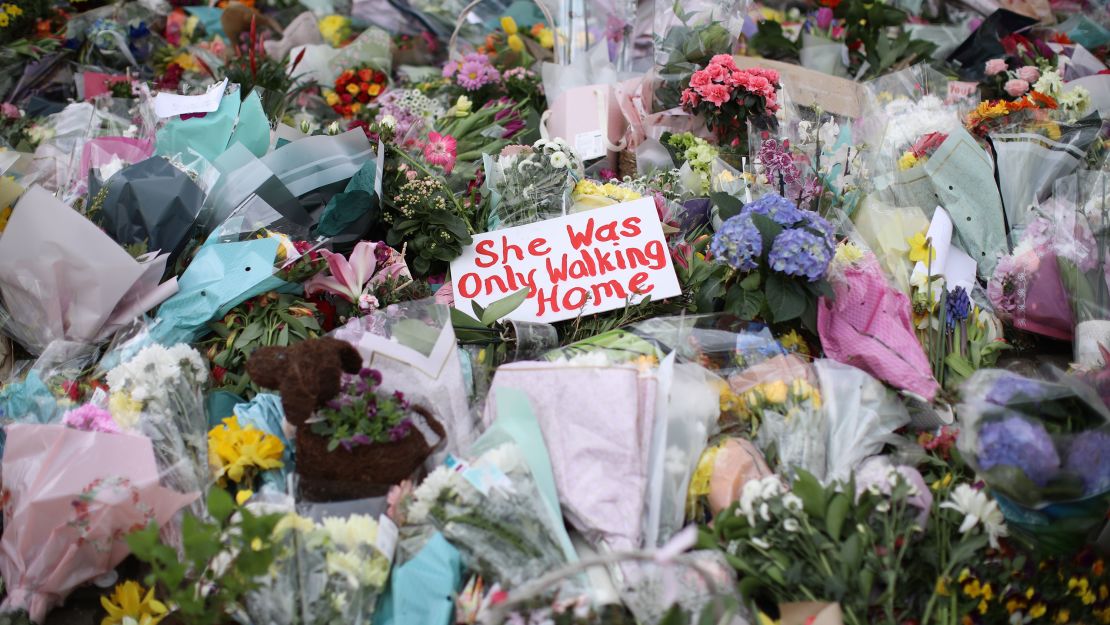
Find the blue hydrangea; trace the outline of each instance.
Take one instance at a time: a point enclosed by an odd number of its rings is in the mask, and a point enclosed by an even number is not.
[[[836,245],[835,234],[835,230],[831,223],[814,211],[804,210],[802,212],[804,223],[809,229],[821,235],[827,242],[830,247],[835,250]]]
[[[750,271],[758,268],[758,261],[763,249],[762,237],[758,229],[752,221],[749,215],[741,214],[732,217],[725,221],[714,237],[710,246],[710,250],[717,262],[726,264],[740,271]]]
[[[1098,430],[1091,430],[1078,435],[1071,444],[1066,465],[1067,469],[1079,475],[1084,483],[1084,494],[1088,496],[1100,494],[1110,490],[1110,433]]]
[[[828,266],[833,257],[834,249],[825,238],[805,229],[798,228],[784,230],[774,239],[768,259],[772,269],[780,273],[806,278],[812,282],[820,280],[825,274]]]
[[[1039,381],[1014,374],[1006,374],[996,380],[986,396],[986,401],[999,406],[1007,406],[1016,401],[1022,403],[1037,402],[1046,396],[1045,385]]]
[[[768,217],[778,224],[785,226],[793,226],[804,219],[803,211],[797,208],[796,204],[776,193],[771,193],[745,205],[741,214],[758,214]]]
[[[1039,423],[1032,422],[1018,416],[1010,416],[1003,419],[984,424],[979,432],[978,449],[978,460],[981,470],[988,470],[997,466],[1011,466],[1021,469],[1029,479],[1042,487],[1058,472],[1061,462],[1058,454],[1047,430]]]

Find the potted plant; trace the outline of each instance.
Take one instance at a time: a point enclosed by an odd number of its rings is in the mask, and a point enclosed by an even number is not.
[[[330,338],[305,341],[287,348],[268,347],[257,350],[248,363],[248,371],[259,384],[279,390],[288,423],[295,428],[296,470],[299,476],[302,497],[316,501],[354,499],[386,495],[388,487],[410,477],[436,447],[427,441],[423,431],[430,429],[442,441],[446,436],[444,428],[427,409],[410,404],[400,391],[389,393],[381,390],[382,378],[380,372],[362,367],[361,357],[350,344]]]

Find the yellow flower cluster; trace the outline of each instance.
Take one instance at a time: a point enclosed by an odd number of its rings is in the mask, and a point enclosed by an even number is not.
[[[137,423],[144,403],[132,398],[129,393],[119,392],[114,392],[109,397],[109,411],[116,422],[122,429],[127,430],[133,429]]]
[[[583,180],[576,183],[573,193],[575,201],[589,196],[606,198],[620,202],[626,202],[641,198],[641,194],[637,192],[612,183],[598,184],[589,180]]]
[[[928,262],[935,259],[936,253],[932,247],[924,232],[919,232],[906,240],[910,247],[908,254],[909,260],[913,262]]]
[[[281,458],[285,448],[280,439],[253,427],[241,428],[236,415],[224,419],[221,425],[216,426],[208,432],[209,458],[216,478],[221,485],[225,485],[227,479],[247,487],[257,471],[279,468],[283,466]]]
[[[156,625],[167,615],[168,608],[154,597],[154,589],[145,589],[141,584],[129,580],[115,586],[110,597],[101,596],[101,605],[109,615],[101,620],[101,625],[121,625],[125,624],[144,625]]]
[[[10,23],[12,18],[19,17],[23,12],[21,8],[15,4],[5,3],[0,5],[0,27],[7,27]]]
[[[911,151],[905,151],[897,161],[899,171],[904,171],[910,169],[926,159],[920,159]]]
[[[1091,605],[1096,601],[1096,596],[1093,590],[1090,586],[1088,579],[1082,578],[1071,577],[1068,582],[1068,592],[1078,597],[1084,605]]]
[[[328,44],[334,47],[338,47],[351,35],[351,25],[350,18],[340,15],[327,15],[319,21],[318,26],[321,35]]]
[[[799,378],[789,383],[783,380],[776,380],[758,384],[753,388],[742,395],[742,400],[750,412],[766,407],[780,408],[788,403],[799,404],[809,401],[813,408],[818,410],[821,406],[821,396],[819,390],[810,384],[807,380]],[[791,406],[791,411],[795,410],[795,406]]]
[[[856,263],[863,258],[863,250],[856,245],[850,242],[843,242],[837,246],[835,257],[835,261],[840,264],[845,265]]]

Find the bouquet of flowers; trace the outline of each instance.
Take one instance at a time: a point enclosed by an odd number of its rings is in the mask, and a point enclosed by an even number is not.
[[[253,494],[256,480],[262,472],[282,468],[286,448],[279,437],[252,426],[242,427],[236,415],[224,419],[207,433],[211,467],[218,486],[222,488],[229,486],[228,481],[235,483],[236,501],[241,504]]]
[[[766,121],[778,110],[777,91],[780,87],[778,72],[770,69],[756,68],[740,70],[731,55],[719,54],[712,58],[706,67],[693,73],[688,86],[682,93],[681,102],[683,109],[691,113],[704,116],[708,127],[715,133],[720,144],[733,147],[746,145],[747,120]]]
[[[319,251],[329,265],[327,271],[316,275],[305,283],[305,294],[310,296],[326,294],[331,305],[339,304],[343,310],[337,312],[336,323],[342,324],[352,317],[361,315],[395,303],[401,298],[400,292],[412,285],[413,281],[402,254],[381,242],[359,241],[346,259],[343,255],[323,250]]]
[[[508,146],[495,159],[486,155],[487,186],[494,195],[491,222],[492,227],[501,228],[524,224],[563,215],[569,211],[575,180],[583,176],[583,164],[570,146],[560,139],[548,140],[541,139],[531,146]]]
[[[1110,412],[1091,388],[1071,376],[1056,373],[1051,381],[1030,378],[1002,370],[984,369],[975,373],[962,387],[964,402],[957,407],[962,425],[958,445],[961,453],[994,492],[1007,518],[1026,538],[1046,548],[1063,553],[1082,543],[1087,533],[1102,527],[1110,491],[1110,459],[1105,452],[1110,440]]]
[[[517,445],[510,442],[493,448],[469,462],[449,458],[450,466],[441,466],[431,473],[414,492],[406,510],[408,523],[432,523],[463,553],[469,568],[481,572],[484,578],[508,585],[535,578],[566,563],[566,558],[530,468]]]
[[[388,84],[388,76],[381,71],[369,66],[361,66],[356,68],[346,69],[336,78],[333,90],[325,92],[325,98],[329,105],[340,115],[346,118],[355,116],[368,106],[373,103],[386,91]]]
[[[777,324],[800,318],[810,328],[816,328],[817,296],[831,293],[831,288],[825,278],[828,267],[835,253],[834,230],[830,223],[815,212],[799,209],[794,203],[773,192],[747,204],[736,214],[725,221],[715,235],[709,249],[717,263],[728,265],[732,270],[726,283],[725,310],[744,319],[760,318]]]
[[[1080,171],[1073,175],[1059,180],[1055,184],[1055,200],[1067,207],[1064,218],[1054,221],[1057,232],[1056,244],[1067,252],[1058,255],[1060,277],[1068,294],[1077,325],[1075,329],[1075,360],[1081,366],[1094,368],[1110,366],[1104,356],[1105,350],[1110,349],[1110,179],[1110,174],[1104,171]]]

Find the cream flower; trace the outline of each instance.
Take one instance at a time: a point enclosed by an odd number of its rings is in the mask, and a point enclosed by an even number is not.
[[[1005,519],[996,502],[992,500],[984,493],[966,484],[961,484],[952,491],[949,501],[942,503],[940,507],[954,510],[966,516],[958,530],[962,533],[967,533],[981,523],[989,538],[992,548],[999,548],[998,538],[1008,536],[1008,530],[1005,524]]]

